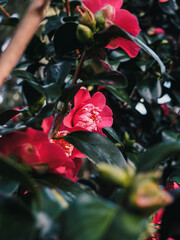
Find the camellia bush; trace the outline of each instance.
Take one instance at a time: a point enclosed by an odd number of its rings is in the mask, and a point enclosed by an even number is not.
[[[14,8],[10,14],[7,10],[10,4],[7,0],[0,0],[1,25],[16,30],[8,45],[2,47],[3,52],[0,58],[0,79],[1,93],[8,94],[10,101],[1,101],[0,126],[0,240],[144,240],[180,240],[180,84],[180,2],[176,0],[80,0],[39,0],[25,1],[29,6],[23,18],[19,19]],[[18,106],[13,93],[19,94]]]

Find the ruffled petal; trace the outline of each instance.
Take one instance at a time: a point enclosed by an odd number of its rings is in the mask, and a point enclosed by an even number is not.
[[[104,95],[102,93],[98,92],[96,92],[92,97],[91,102],[94,106],[100,108],[98,109],[103,109],[104,108],[106,103],[106,99]]]
[[[83,5],[88,8],[91,12],[96,13],[99,9],[100,11],[101,6],[102,8],[102,3],[101,2],[103,1],[98,0],[94,1],[90,0],[82,0]]]
[[[137,36],[139,33],[141,29],[140,30],[139,24],[137,18],[128,11],[123,9],[118,9],[117,11],[116,9],[116,14],[113,22],[118,26],[125,30],[129,33],[133,35],[133,36]]]
[[[102,7],[106,5],[110,5],[114,7],[116,9],[120,9],[123,3],[123,0],[100,0],[101,6]]]

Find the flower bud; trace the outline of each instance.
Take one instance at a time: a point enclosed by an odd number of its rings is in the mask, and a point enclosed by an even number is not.
[[[93,34],[90,28],[84,25],[80,24],[79,24],[77,28],[76,35],[79,41],[84,44],[87,45],[92,45],[93,43]]]
[[[93,32],[95,29],[96,23],[94,14],[87,8],[84,6],[78,6],[77,5],[76,10],[79,14],[79,22],[82,24],[88,26]]]
[[[97,31],[101,31],[104,30],[106,23],[106,17],[103,11],[97,11],[95,14],[96,25],[96,29]]]
[[[119,185],[126,188],[132,185],[133,180],[135,175],[135,169],[130,165],[126,165],[128,166],[124,169],[110,165],[104,163],[100,163],[99,165],[98,163],[98,169],[101,176],[103,178],[109,181],[114,184]]]
[[[88,77],[99,74],[104,72],[108,72],[110,69],[110,65],[108,64],[104,61],[99,59],[95,59],[91,58],[92,59],[87,59],[83,64],[82,69],[85,75]]]
[[[171,203],[173,200],[172,196],[167,192],[163,190],[162,190],[157,182],[157,177],[159,174],[158,172],[154,172],[154,176],[152,171],[148,174],[139,174],[135,179],[132,186],[129,201],[130,201],[130,205],[135,208],[138,209],[144,213],[150,214],[151,213],[159,208],[167,205]]]

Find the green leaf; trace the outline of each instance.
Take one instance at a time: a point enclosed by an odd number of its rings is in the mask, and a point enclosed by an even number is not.
[[[71,69],[72,63],[72,61],[62,61],[58,63],[51,66],[48,70],[46,78],[46,83],[56,83],[61,85],[65,83],[64,82]]]
[[[68,203],[66,201],[56,189],[52,189],[45,187],[41,187],[39,190],[40,197],[41,203],[41,208],[39,212],[37,212],[36,216],[36,220],[38,228],[38,234],[41,240],[42,239],[53,239],[57,238],[60,234],[61,227],[60,216],[65,208],[68,207]]]
[[[101,239],[106,233],[116,214],[117,208],[113,205],[109,204],[103,200],[90,196],[86,194],[83,194],[75,201],[65,213],[63,217],[62,226],[62,240],[69,240],[73,238],[75,240],[82,240],[86,239],[91,240],[97,240]],[[70,231],[68,226],[72,226],[71,227]]]
[[[0,114],[0,125],[3,125],[7,122],[12,118],[18,114],[22,112],[26,111],[28,110],[24,108],[24,109],[19,110],[15,110],[13,109],[5,111],[1,113]]]
[[[29,119],[26,123],[27,126],[28,124],[28,126],[36,122],[43,120],[45,118],[47,118],[51,116],[53,112],[54,106],[56,104],[52,103],[49,103],[45,105],[40,111],[40,112],[37,113],[36,116],[33,117]]]
[[[180,134],[169,130],[165,130],[163,131],[162,132],[162,141],[165,142],[177,142],[175,141],[180,140]]]
[[[95,34],[94,36],[96,43],[96,44],[106,46],[112,38],[120,37],[125,38],[134,42],[139,46],[146,52],[151,56],[159,63],[162,75],[163,74],[164,74],[166,69],[163,63],[155,52],[151,49],[139,39],[138,38],[133,36],[123,29],[115,25],[111,25],[107,30],[103,31],[100,32]]]
[[[14,197],[6,195],[0,192],[0,239],[5,240],[11,240],[9,239],[18,240],[22,240],[26,239],[28,240],[32,240],[34,239],[35,227],[35,220],[33,216],[29,210],[24,206],[20,200],[19,201]]]
[[[48,175],[40,176],[36,178],[38,182],[42,184],[51,188],[58,188],[68,195],[68,200],[72,201],[72,198],[77,198],[75,197],[83,193],[84,191],[79,184],[68,179],[58,174],[46,174]]]
[[[78,40],[76,36],[77,24],[72,22],[68,22],[59,27],[59,28],[56,32],[54,36],[54,43],[55,51],[56,55],[60,57],[66,53],[67,52],[77,49],[81,48],[82,46]]]
[[[179,168],[175,170],[170,174],[170,175],[167,180],[168,181],[172,181],[177,183],[180,184],[180,168]]]
[[[160,81],[157,79],[151,78],[153,79],[147,78],[145,79],[140,79],[137,83],[137,88],[138,92],[142,98],[143,97],[148,103],[152,103],[153,101],[157,101],[157,99],[161,96],[162,90]]]
[[[81,152],[90,160],[95,164],[97,164],[101,162],[104,162],[110,164],[116,165],[123,168],[126,166],[126,162],[122,154],[116,146],[108,139],[102,135],[99,134],[94,132],[81,131],[77,131],[69,134],[64,137],[65,140],[69,142]]]
[[[107,86],[106,85],[106,89],[107,89],[118,99],[123,102],[124,102],[128,103],[132,108],[133,106],[131,100],[129,96],[125,90],[119,87]]]
[[[147,171],[153,169],[155,166],[156,165],[161,163],[166,160],[167,160],[167,158],[175,155],[180,153],[180,141],[175,141],[177,142],[172,142],[162,143],[157,145],[139,156],[139,160],[137,168],[140,171]]]
[[[17,163],[9,158],[6,158],[1,155],[0,156],[0,175],[4,177],[8,177],[10,179],[18,182],[23,186],[30,190],[37,201],[39,201],[38,191],[36,190],[37,184],[29,175],[20,164]]]
[[[111,87],[117,88],[116,87],[120,88],[124,88],[127,87],[127,80],[125,76],[125,75],[118,71],[109,71],[111,72],[106,72],[98,74],[92,77],[93,78],[89,80],[84,82],[86,84],[94,85],[98,85],[108,87],[108,86]]]
[[[107,135],[108,134],[116,141],[122,145],[122,143],[119,137],[115,131],[112,127],[105,127],[104,129],[103,127],[103,132]]]
[[[15,181],[13,181],[5,177],[2,178],[1,176],[0,181],[0,191],[11,195],[16,191],[19,185],[19,183]]]
[[[14,69],[11,74],[12,76],[20,78],[27,80],[28,80],[32,81],[37,82],[37,78],[33,76],[30,72],[25,71],[16,69]]]
[[[8,0],[1,0],[0,2],[0,6],[4,7],[8,4]]]
[[[158,4],[161,10],[165,13],[169,15],[175,15],[175,11],[179,8],[178,7],[176,3],[176,0],[169,0],[166,2],[159,2],[158,0]]]
[[[108,239],[115,240],[134,240],[138,239],[140,235],[145,229],[146,222],[142,218],[124,211],[117,206],[108,201],[85,194],[83,194],[77,198],[65,212],[62,216],[62,240],[69,240],[73,238],[75,240],[82,240],[86,239],[91,240],[110,240]],[[69,230],[69,226],[71,226],[71,230]]]
[[[19,123],[17,124],[13,127],[4,126],[0,126],[0,135],[5,135],[3,134],[9,133],[14,131],[18,131],[26,129],[28,127],[26,125]]]

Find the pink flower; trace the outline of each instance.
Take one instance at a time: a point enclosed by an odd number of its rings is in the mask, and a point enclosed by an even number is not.
[[[159,2],[168,2],[170,0],[159,0]]]
[[[148,34],[151,35],[164,34],[165,34],[165,31],[161,28],[151,28],[148,30]]]
[[[110,26],[111,25],[116,25],[127,31],[127,32],[136,37],[139,33],[140,31],[139,24],[137,18],[128,11],[124,9],[120,9],[123,3],[123,0],[99,0],[95,1],[89,0],[82,0],[83,4],[91,11],[95,13],[100,10],[104,12],[106,16],[106,25]],[[114,48],[120,47],[126,51],[129,56],[132,57],[136,57],[139,51],[140,47],[136,44],[130,40],[120,37],[117,38],[112,40],[111,40],[109,44],[105,47],[112,49],[116,49]]]
[[[64,125],[65,124],[61,124],[61,125],[58,131],[55,136],[55,138],[51,139],[50,142],[53,143],[62,148],[67,157],[68,157],[74,160],[74,158],[86,158],[85,155],[84,155],[77,150],[74,146],[66,141],[67,140],[61,139],[55,139],[57,138],[65,136],[70,133]],[[43,128],[43,132],[48,133],[52,124],[53,120],[53,119],[52,115],[51,117],[44,119],[41,126]]]
[[[77,166],[74,161],[66,155],[63,149],[55,144],[51,143],[48,138],[47,134],[41,131],[35,130],[29,127],[26,131],[22,132],[13,132],[5,135],[0,138],[0,153],[6,156],[12,154],[18,156],[19,160],[31,166],[36,168],[37,165],[47,164],[51,172],[58,172],[55,170],[59,168],[63,169],[62,174],[66,177],[73,179],[75,175],[79,169],[79,161]]]
[[[65,117],[63,122],[64,124],[70,132],[75,131],[81,130],[97,132],[101,134],[103,134],[102,132],[102,128],[107,127],[111,127],[113,122],[112,113],[111,109],[106,105],[106,100],[103,94],[99,92],[96,93],[91,97],[89,93],[86,89],[80,89],[75,96],[74,101],[74,107],[66,117]]]

